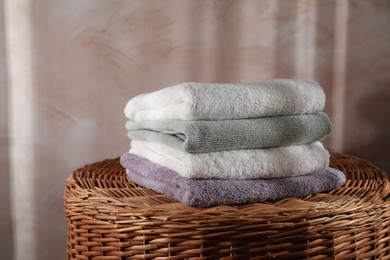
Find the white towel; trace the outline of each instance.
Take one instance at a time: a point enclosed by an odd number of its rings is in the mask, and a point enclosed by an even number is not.
[[[184,83],[165,88],[151,93],[142,94],[131,99],[127,104],[125,108],[125,113],[126,117],[133,121],[174,119],[185,120],[212,120],[233,119],[250,118],[268,116],[313,113],[319,112],[324,109],[325,101],[325,95],[323,89],[314,81],[276,79],[256,83],[240,84],[214,84],[192,83]]]
[[[203,178],[236,179],[274,178],[302,175],[308,174],[323,169],[329,165],[329,152],[323,147],[322,143],[317,142],[306,145],[301,145],[262,149],[254,149],[236,150],[217,152],[193,154],[187,153],[163,144],[152,142],[137,140],[131,140],[131,146],[130,153],[140,156],[160,165],[164,166],[174,171],[187,178]]]

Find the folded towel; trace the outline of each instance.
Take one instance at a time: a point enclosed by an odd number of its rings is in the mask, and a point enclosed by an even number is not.
[[[268,116],[298,114],[315,113],[323,110],[325,103],[325,95],[323,90],[316,82],[299,80],[287,80],[280,79],[248,84],[214,84],[192,83],[184,83],[165,88],[151,93],[142,94],[131,99],[127,104],[125,108],[125,115],[132,121],[175,119],[184,120],[216,120],[250,118]]]
[[[306,175],[291,177],[271,179],[234,180],[214,179],[191,179],[180,176],[179,174],[167,168],[151,162],[149,160],[127,153],[122,155],[120,160],[122,165],[126,168],[127,175],[135,183],[163,194],[190,206],[207,207],[223,204],[227,205],[271,201],[289,197],[301,197],[317,193],[336,189],[345,183],[345,175],[340,171],[329,167],[322,170]]]
[[[192,154],[184,152],[166,145],[152,142],[137,140],[131,140],[131,146],[130,153],[143,157],[153,162],[173,170],[184,177],[193,178],[243,179],[266,178],[272,178],[302,175],[323,169],[329,165],[329,153],[320,142],[310,143],[312,144],[262,149],[251,149]]]
[[[180,150],[192,153],[201,153],[222,151],[244,149],[250,149],[276,147],[310,143],[321,140],[332,132],[332,126],[328,116],[324,113],[316,113],[314,114],[283,116],[266,117],[250,119],[207,121],[167,120],[145,121],[136,122],[130,121],[126,122],[126,127],[129,131],[128,135],[130,139],[151,141],[168,145]]]

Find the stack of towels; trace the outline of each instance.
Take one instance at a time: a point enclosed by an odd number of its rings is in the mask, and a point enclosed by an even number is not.
[[[269,201],[290,197],[299,197],[339,188],[345,181],[344,173],[329,167],[329,154],[320,141],[332,132],[332,125],[328,117],[323,111],[325,104],[325,95],[323,90],[316,82],[299,80],[269,80],[250,84],[219,84],[183,83],[132,98],[125,107],[125,114],[128,119],[126,126],[131,143],[131,150],[121,156],[121,163],[126,169],[127,174],[133,182],[156,191],[191,206],[206,207],[222,204],[228,205]]]

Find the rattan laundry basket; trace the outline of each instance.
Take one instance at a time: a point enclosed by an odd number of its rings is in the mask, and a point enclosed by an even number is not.
[[[346,172],[347,182],[343,187],[335,191],[299,199],[285,199],[273,203],[251,204],[240,206],[219,206],[205,209],[190,207],[132,183],[126,176],[117,159],[107,160],[89,165],[75,171],[69,176],[65,193],[65,208],[67,220],[67,259],[356,259],[390,259],[390,213],[389,180],[385,173],[368,161],[341,154],[332,154],[331,165]]]

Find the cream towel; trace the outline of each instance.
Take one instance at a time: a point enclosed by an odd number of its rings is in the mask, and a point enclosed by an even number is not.
[[[321,170],[328,166],[329,162],[329,153],[320,142],[317,142],[305,145],[301,145],[262,149],[249,149],[193,154],[187,153],[166,145],[152,142],[137,140],[132,140],[129,153],[137,155],[155,163],[166,167],[180,174],[181,176],[189,178],[204,178],[237,179],[273,178],[303,175],[316,171]]]
[[[303,197],[308,195],[331,190],[336,189],[345,183],[345,176],[341,171],[328,167],[323,170],[305,175],[282,178],[266,179],[233,180],[223,179],[194,179],[186,178],[167,168],[149,161],[136,155],[125,153],[120,157],[120,162],[126,169],[128,177],[134,182],[140,185],[148,188],[191,206],[206,207],[223,204],[228,205],[250,203],[257,203],[267,201],[273,201],[290,197]]]
[[[174,119],[185,120],[216,120],[249,118],[269,116],[314,113],[323,111],[325,103],[325,95],[323,90],[315,81],[294,80],[276,79],[256,83],[240,84],[220,84],[184,83],[165,88],[151,93],[142,94],[131,99],[127,104],[125,108],[125,113],[126,117],[133,121]]]

